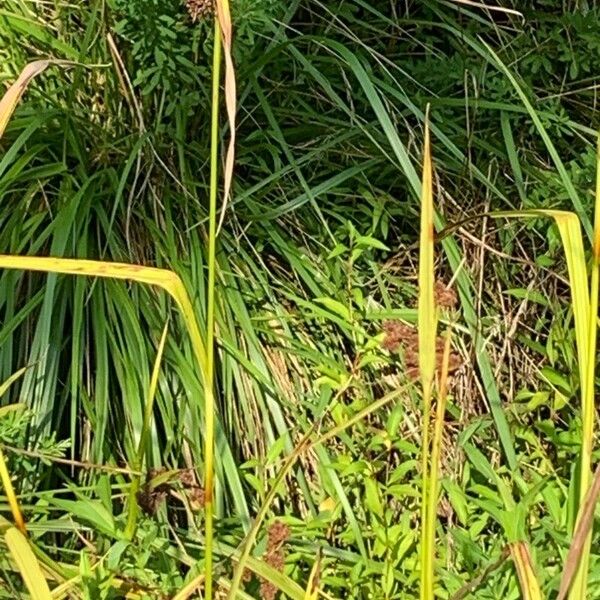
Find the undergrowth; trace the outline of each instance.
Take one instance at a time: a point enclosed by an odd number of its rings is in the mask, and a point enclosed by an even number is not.
[[[559,228],[543,217],[508,222],[488,217],[493,210],[556,209],[575,211],[591,240],[596,170],[596,57],[600,35],[598,9],[585,2],[500,2],[504,9],[523,10],[523,17],[448,0],[409,2],[232,1],[238,98],[236,163],[233,193],[216,245],[216,412],[214,597],[227,597],[245,551],[249,556],[239,573],[239,598],[418,598],[424,407],[419,386],[417,314],[421,175],[426,104],[430,110],[437,231],[456,225],[435,247],[438,303],[444,304],[435,348],[441,365],[445,331],[451,326],[450,376],[440,458],[440,490],[436,508],[435,595],[441,598],[520,598],[522,594],[510,548],[526,547],[545,598],[556,596],[577,515],[576,485],[581,443],[580,373],[569,281]],[[0,383],[20,374],[1,389],[0,441],[37,558],[56,598],[183,598],[202,593],[205,551],[204,388],[184,322],[167,295],[140,283],[0,270]],[[50,66],[31,83],[0,141],[0,254],[118,261],[170,269],[181,278],[199,324],[207,319],[212,13],[196,12],[202,1],[115,0],[80,3],[5,0],[0,9],[0,77],[7,88],[30,60],[50,57],[70,63]],[[0,597],[26,597],[26,587],[8,551],[0,555]],[[163,355],[140,472],[135,468],[157,351]],[[140,511],[132,540],[126,536],[132,484],[138,477]],[[600,594],[596,533],[589,566],[588,597]],[[229,132],[224,116],[220,132],[223,161]],[[7,495],[0,502],[3,518],[12,519]],[[162,353],[161,338],[166,322],[170,331]]]

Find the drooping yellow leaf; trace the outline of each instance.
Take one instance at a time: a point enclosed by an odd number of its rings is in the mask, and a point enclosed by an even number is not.
[[[12,114],[29,83],[33,78],[47,68],[48,65],[53,62],[49,60],[39,60],[30,63],[25,67],[16,81],[8,89],[0,101],[0,138],[2,137]]]
[[[52,596],[49,588],[39,563],[26,537],[17,529],[13,527],[6,531],[5,536],[5,542],[12,557],[30,594],[32,600],[52,600]]]
[[[169,270],[125,263],[64,258],[0,255],[0,268],[38,271],[50,273],[55,273],[126,280],[158,286],[163,289],[173,297],[182,313],[189,331],[193,348],[201,368],[202,376],[206,375],[206,362],[204,345],[190,299],[181,280],[177,274]]]
[[[15,381],[16,381],[27,371],[28,367],[23,367],[18,370],[5,380],[0,386],[0,399]],[[8,408],[7,406],[3,408]]]
[[[221,228],[224,218],[231,191],[235,156],[236,122],[236,110],[237,96],[235,70],[232,57],[232,23],[230,11],[229,0],[216,0],[216,7],[217,16],[221,32],[225,62],[225,99],[229,128],[229,140],[225,163],[224,176],[224,193],[217,231]]]
[[[533,209],[529,210],[500,211],[468,218],[459,223],[446,228],[443,235],[447,235],[461,225],[471,220],[484,216],[490,218],[515,218],[519,219],[536,218],[552,218],[555,222],[560,234],[567,264],[575,325],[575,329],[579,371],[582,382],[586,380],[588,363],[589,345],[590,296],[588,282],[587,267],[580,221],[576,214],[568,211],[545,209]]]
[[[6,497],[16,526],[21,532],[26,533],[26,526],[12,482],[2,450],[0,448],[0,480],[4,488]]]

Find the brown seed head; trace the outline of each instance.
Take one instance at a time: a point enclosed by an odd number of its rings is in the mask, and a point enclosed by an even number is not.
[[[188,12],[193,22],[203,19],[206,19],[214,15],[215,9],[214,4],[214,0],[186,0],[185,4]]]
[[[456,308],[458,301],[456,293],[452,288],[448,287],[441,281],[437,280],[435,283],[434,293],[436,305],[441,308],[450,309]]]

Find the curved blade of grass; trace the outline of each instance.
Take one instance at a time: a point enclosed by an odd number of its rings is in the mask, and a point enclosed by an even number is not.
[[[181,311],[189,330],[196,356],[203,376],[206,369],[206,351],[189,297],[179,276],[173,272],[165,269],[124,263],[64,258],[0,255],[0,268],[35,271],[41,272],[125,280],[157,286],[166,291],[175,301]]]
[[[588,327],[590,310],[589,287],[588,289],[586,262],[580,221],[574,212],[548,209],[532,209],[520,211],[501,211],[470,217],[445,229],[442,235],[445,236],[457,228],[470,221],[484,217],[493,218],[515,218],[519,219],[548,217],[554,220],[558,228],[566,258],[572,297],[573,310],[575,322],[576,341],[579,360],[579,370],[582,383],[586,377],[588,354]]]
[[[25,67],[15,82],[8,89],[0,101],[0,138],[2,138],[7,125],[19,101],[31,80],[46,69],[53,62],[49,60],[39,60],[30,63]]]
[[[145,405],[143,423],[134,464],[131,469],[136,472],[131,483],[128,505],[129,510],[127,523],[125,531],[125,538],[132,541],[135,531],[139,509],[137,498],[137,492],[139,491],[141,482],[141,470],[142,470],[148,437],[150,431],[154,406],[154,400],[156,393],[161,364],[167,337],[168,329],[168,321],[163,330],[159,343],[151,377],[150,383]]]
[[[26,525],[19,505],[2,450],[0,448],[0,480],[5,490],[6,495],[16,527],[22,532],[26,534]],[[16,372],[0,385],[0,398],[4,395],[11,385],[25,373],[28,367],[23,367]],[[23,404],[14,404],[3,407],[0,411],[0,417],[10,412],[24,408]]]
[[[38,561],[33,552],[25,535],[16,528],[12,527],[6,531],[4,538],[9,551],[19,570],[25,584],[31,596],[32,600],[52,600],[52,596]]]
[[[19,531],[26,533],[26,525],[16,495],[10,476],[2,450],[0,448],[0,480],[4,488],[6,496],[15,524]]]
[[[11,386],[16,381],[26,372],[29,367],[25,366],[18,370],[14,373],[1,384],[0,385],[0,399],[4,395]],[[2,407],[6,409],[11,407]],[[0,417],[2,413],[0,408]]]

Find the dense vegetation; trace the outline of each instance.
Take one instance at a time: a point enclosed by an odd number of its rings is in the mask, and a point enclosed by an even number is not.
[[[580,362],[565,254],[557,224],[542,217],[507,222],[480,215],[503,209],[564,209],[578,214],[587,243],[592,237],[597,131],[597,57],[600,50],[600,8],[584,0],[501,1],[501,11],[458,0],[383,1],[232,0],[238,109],[235,182],[217,242],[215,399],[217,404],[214,570],[215,598],[226,598],[244,547],[250,549],[237,598],[394,599],[419,597],[423,426],[417,323],[418,268],[425,110],[429,107],[437,230],[448,233],[436,246],[436,292],[442,310],[437,362],[442,363],[445,329],[452,328],[447,402],[440,459],[441,485],[436,517],[436,598],[522,598],[512,548],[527,550],[545,598],[556,597],[575,522],[582,433]],[[159,288],[129,282],[15,270],[0,270],[0,442],[35,555],[56,598],[186,598],[203,593],[205,392],[184,321],[174,302]],[[0,254],[96,259],[162,267],[181,276],[199,322],[206,323],[213,28],[212,2],[195,0],[90,0],[86,2],[4,0],[0,7],[0,76],[6,89],[32,59],[59,58],[32,82],[0,140]],[[30,597],[19,568],[3,545],[0,557],[0,598]],[[595,535],[590,559],[588,597],[600,596],[600,556]],[[4,485],[0,529],[5,531],[13,517]],[[230,131],[221,112],[222,157]],[[254,530],[257,543],[242,545]]]

